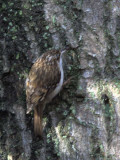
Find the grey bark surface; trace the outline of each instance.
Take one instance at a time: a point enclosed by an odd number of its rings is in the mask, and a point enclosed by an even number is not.
[[[75,160],[120,160],[120,8],[120,1],[116,0],[71,0],[67,1],[63,0],[26,0],[14,0],[7,2],[1,1],[0,4],[0,65],[0,160]],[[71,77],[73,77],[68,85],[65,86],[61,92],[46,108],[44,112],[43,119],[44,131],[42,139],[36,138],[33,132],[33,112],[26,116],[25,85],[25,81],[32,65],[36,59],[46,51],[50,49],[58,49],[65,48],[67,45],[71,48],[64,56],[64,60],[65,80]]]

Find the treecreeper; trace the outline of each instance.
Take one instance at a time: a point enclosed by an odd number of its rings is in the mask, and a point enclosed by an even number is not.
[[[65,51],[66,50],[61,51],[57,50],[52,50],[45,53],[37,59],[37,60],[32,66],[27,79],[26,80],[26,95],[27,111],[27,115],[33,108],[34,110],[34,132],[36,136],[42,136],[43,129],[42,125],[42,121],[43,111],[47,103],[49,103],[60,91],[63,85],[64,77],[63,64],[62,62],[63,54]]]

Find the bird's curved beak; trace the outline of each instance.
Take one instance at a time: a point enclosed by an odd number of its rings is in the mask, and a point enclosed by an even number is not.
[[[61,55],[63,55],[66,51],[66,49],[65,49],[61,51]]]
[[[33,105],[27,105],[27,109],[26,114],[28,114],[32,111],[33,107]]]

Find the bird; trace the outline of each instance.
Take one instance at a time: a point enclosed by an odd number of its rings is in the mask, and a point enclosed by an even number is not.
[[[52,101],[53,98],[61,91],[64,81],[63,59],[63,52],[64,54],[66,50],[49,50],[40,56],[32,66],[29,73],[28,77],[26,80],[26,96],[27,110],[27,114],[31,112],[31,110],[34,110],[34,132],[35,136],[39,136],[41,137],[43,132],[42,121],[43,111],[45,108],[46,104],[47,104]]]

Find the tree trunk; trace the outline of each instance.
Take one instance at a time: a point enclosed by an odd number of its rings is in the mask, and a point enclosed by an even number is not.
[[[120,160],[120,72],[120,8],[120,2],[116,0],[66,0],[26,0],[14,0],[6,2],[2,0],[0,3],[0,51],[0,160],[74,160]],[[26,116],[26,108],[25,81],[32,65],[36,59],[46,51],[52,48],[56,49],[65,48],[68,46],[71,48],[64,57],[65,80],[72,78],[69,84],[65,85],[61,92],[46,108],[44,112],[43,119],[44,130],[42,139],[35,138],[33,131],[33,112]]]

